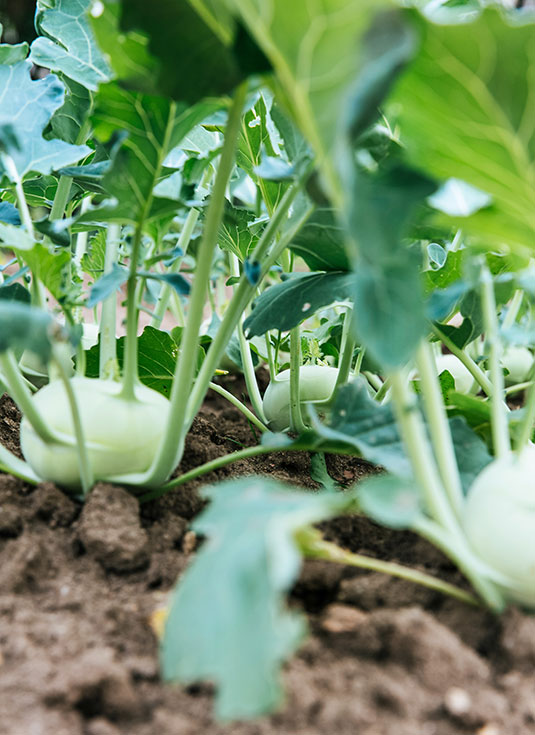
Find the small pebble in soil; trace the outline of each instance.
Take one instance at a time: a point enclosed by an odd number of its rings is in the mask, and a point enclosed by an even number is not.
[[[197,546],[198,537],[194,531],[189,531],[184,534],[182,545],[182,549],[185,554],[190,554],[194,552]]]
[[[99,483],[93,489],[82,511],[78,529],[78,538],[88,554],[96,559],[106,570],[121,573],[133,571],[146,566],[149,561],[147,532],[140,525],[138,501],[122,488]]]
[[[0,537],[15,538],[22,533],[23,525],[18,508],[7,503],[0,506]]]
[[[471,697],[467,691],[458,687],[450,687],[446,692],[444,699],[444,705],[447,712],[454,717],[462,717],[468,713],[472,705]]]

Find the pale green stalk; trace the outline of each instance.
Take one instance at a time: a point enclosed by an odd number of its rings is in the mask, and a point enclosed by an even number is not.
[[[523,289],[517,289],[514,294],[508,309],[505,317],[503,321],[502,328],[506,330],[512,327],[518,315],[522,302],[524,294]]]
[[[515,443],[515,450],[519,452],[530,442],[535,424],[535,381],[533,381],[529,384],[529,389],[524,410],[525,412],[521,423],[517,441]]]
[[[422,341],[416,357],[425,409],[432,443],[442,482],[447,494],[451,505],[459,521],[462,521],[464,503],[462,485],[451,434],[447,418],[439,382],[433,353],[428,341]]]
[[[29,464],[20,459],[6,448],[0,444],[0,471],[13,475],[31,484],[39,484],[42,480],[33,471]]]
[[[504,378],[501,363],[503,351],[499,331],[493,282],[488,267],[484,263],[481,270],[481,292],[483,319],[486,343],[490,347],[489,365],[491,381],[493,389],[490,399],[491,403],[491,414],[492,420],[491,424],[494,452],[495,456],[499,458],[507,456],[511,448],[508,428],[507,409],[505,405]]]
[[[243,311],[238,320],[237,330],[242,363],[242,367],[247,389],[251,403],[256,414],[261,421],[265,423],[266,419],[263,409],[262,399],[258,385],[255,372],[250,348],[243,332],[243,324],[245,313]],[[233,253],[229,253],[230,272],[233,277],[240,277],[240,268],[237,256]]]
[[[291,430],[301,435],[306,429],[302,416],[300,398],[300,390],[299,386],[300,380],[301,354],[301,338],[299,325],[290,330],[290,426]]]
[[[81,267],[82,260],[87,250],[87,246],[89,233],[88,229],[83,231],[78,232],[75,239],[75,243],[73,261],[75,268],[79,271]],[[88,211],[91,203],[91,197],[87,197],[83,199],[81,206],[81,216]]]
[[[180,269],[183,257],[186,253],[201,211],[195,208],[191,208],[188,213],[184,225],[176,245],[182,250],[183,255],[177,258],[167,272],[178,273]],[[154,310],[151,326],[158,328],[167,310],[171,294],[175,292],[169,284],[163,282],[161,288],[157,303]]]
[[[111,379],[116,377],[117,371],[116,338],[116,308],[117,296],[115,292],[102,302],[102,307],[99,327],[100,343],[99,366],[99,378],[104,379]],[[117,261],[121,232],[120,226],[116,224],[110,224],[107,233],[104,267],[104,274],[109,273]]]
[[[233,405],[255,426],[263,433],[269,430],[267,427],[253,412],[248,409],[249,408],[235,396],[224,388],[218,384],[211,382],[210,381],[209,388],[223,397]]]
[[[451,353],[457,357],[468,370],[487,396],[491,397],[493,392],[493,385],[481,369],[469,355],[455,344],[441,329],[432,323],[431,328],[434,334],[438,337]]]
[[[342,334],[340,355],[338,367],[338,374],[333,394],[335,394],[339,386],[347,382],[351,369],[354,351],[356,343],[352,330],[352,318],[353,312],[351,308],[348,308],[345,313]]]

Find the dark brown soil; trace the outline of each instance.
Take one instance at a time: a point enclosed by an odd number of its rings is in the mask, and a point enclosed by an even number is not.
[[[232,475],[263,473],[313,489],[307,454],[273,454],[227,467],[141,508],[122,488],[99,484],[83,509],[49,483],[34,489],[11,477],[0,475],[0,735],[533,735],[535,731],[535,619],[512,609],[501,619],[409,583],[322,562],[306,563],[293,593],[294,601],[308,612],[311,636],[284,671],[288,702],[279,714],[251,723],[217,724],[212,720],[211,688],[203,683],[186,689],[162,685],[158,678],[157,641],[149,623],[152,613],[165,603],[166,594],[193,555],[196,541],[187,524],[203,505],[197,490],[206,483]],[[343,518],[323,526],[326,535],[352,550],[411,565],[460,584],[461,576],[440,553],[411,534],[388,532],[361,518]],[[188,439],[181,471],[255,441],[247,422],[217,396],[210,395]],[[371,470],[356,459],[328,458],[329,471],[335,479],[347,486]],[[17,412],[5,398],[0,405],[0,439],[12,448],[17,446]],[[226,387],[240,394],[241,382],[230,377]]]

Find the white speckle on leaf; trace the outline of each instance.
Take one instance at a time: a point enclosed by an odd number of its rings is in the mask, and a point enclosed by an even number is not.
[[[102,0],[95,0],[91,8],[90,13],[92,17],[96,18],[100,17],[103,13],[105,9],[103,2],[100,1]]]
[[[302,307],[302,312],[306,312],[306,311],[310,310],[311,306],[312,305],[308,302],[306,302]]]

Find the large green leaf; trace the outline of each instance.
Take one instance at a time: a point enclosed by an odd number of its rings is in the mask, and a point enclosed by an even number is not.
[[[32,43],[30,58],[36,64],[64,74],[87,89],[95,91],[99,84],[109,81],[111,77],[111,70],[103,55],[95,42],[87,15],[92,0],[38,0],[35,22],[40,36]]]
[[[31,270],[33,275],[37,279],[48,289],[55,299],[60,300],[71,286],[68,270],[71,258],[70,251],[64,248],[56,252],[51,252],[43,245],[38,242],[30,251],[19,253]]]
[[[7,138],[2,134],[4,148],[13,160],[19,177],[30,171],[46,174],[63,166],[76,162],[89,153],[90,149],[85,146],[77,146],[58,140],[44,140],[42,133],[54,112],[63,105],[64,97],[64,86],[55,75],[49,75],[43,79],[33,81],[30,76],[32,65],[28,60],[9,66],[0,66],[0,130],[10,130],[14,137]],[[0,156],[0,174],[5,173]]]
[[[361,64],[359,41],[370,21],[372,10],[388,4],[388,0],[380,3],[375,0],[324,0],[320,3],[313,3],[308,0],[272,0],[268,3],[263,0],[228,0],[227,4],[238,12],[249,31],[271,61],[282,89],[286,105],[297,121],[299,127],[315,150],[322,168],[332,186],[338,189],[330,158],[344,117],[344,111]]]
[[[173,215],[179,206],[177,201],[152,196],[154,188],[163,175],[163,162],[167,155],[192,128],[221,106],[219,101],[204,102],[189,108],[184,105],[178,105],[167,99],[125,90],[112,83],[101,86],[92,118],[97,136],[102,140],[109,140],[117,130],[125,130],[128,134],[102,181],[104,189],[117,200],[117,204],[101,207],[79,218],[78,222],[111,221],[129,222],[133,224]]]
[[[250,74],[262,72],[268,70],[268,62],[241,27],[237,26],[222,2],[207,6],[202,1],[192,2],[185,0],[153,0],[149,3],[144,0],[122,0],[121,31],[141,30],[149,35],[149,50],[160,62],[158,73],[154,74],[159,91],[176,99],[193,103],[209,96],[218,96],[231,92],[234,87]]]
[[[346,234],[344,229],[337,220],[333,209],[325,207],[315,210],[302,228],[293,239],[290,245],[290,249],[302,258],[311,270],[317,271],[321,270],[328,271],[348,271],[350,267],[345,247],[346,241]]]
[[[427,332],[420,271],[420,254],[407,246],[403,239],[410,220],[420,202],[435,189],[435,185],[428,179],[403,167],[397,167],[373,174],[354,171],[352,197],[349,205],[349,232],[358,245],[358,255],[355,266],[355,321],[358,335],[375,360],[385,367],[392,368],[406,363],[412,356],[420,340]]]
[[[354,289],[354,277],[352,273],[330,272],[326,273],[311,273],[294,275],[282,283],[270,287],[263,292],[253,304],[253,311],[243,324],[247,337],[259,336],[271,329],[286,331],[291,329],[307,318],[314,315],[317,310],[330,304],[351,299]]]
[[[295,531],[341,512],[353,501],[349,495],[331,492],[309,493],[295,491],[268,479],[251,477],[231,481],[211,488],[204,492],[213,502],[194,523],[195,530],[209,537],[173,593],[161,650],[164,678],[190,683],[207,678],[218,686],[216,713],[222,720],[254,717],[272,709],[281,702],[280,669],[283,662],[295,649],[304,635],[305,625],[302,617],[284,607],[284,596],[297,577],[301,560],[294,538]]]
[[[465,23],[451,25],[439,24],[417,17],[422,39],[420,53],[396,86],[391,102],[394,106],[408,157],[414,163],[439,178],[458,178],[491,195],[494,205],[457,221],[466,231],[481,235],[486,244],[528,248],[533,254],[535,223],[535,133],[533,87],[535,68],[535,22],[532,16],[514,17],[497,8],[489,7]]]

